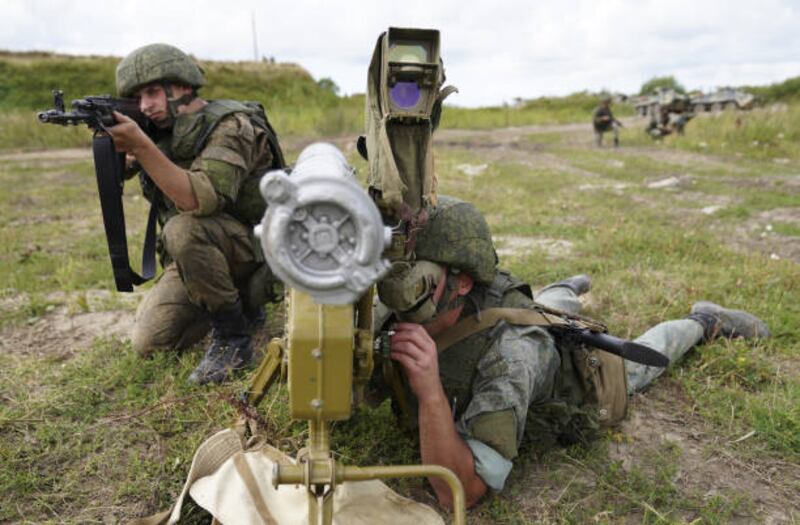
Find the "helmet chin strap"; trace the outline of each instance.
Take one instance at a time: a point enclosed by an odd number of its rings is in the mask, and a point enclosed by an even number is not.
[[[448,312],[457,308],[464,304],[466,299],[464,295],[457,295],[451,300],[447,300],[459,289],[459,282],[456,274],[452,274],[449,270],[446,276],[445,286],[441,298],[436,305],[436,312],[434,316],[431,320],[438,318],[442,314]]]
[[[166,95],[167,105],[168,121],[164,123],[164,128],[172,127],[179,114],[178,107],[190,104],[197,96],[193,89],[191,93],[185,94],[175,100],[173,97],[173,93],[172,84],[165,82],[160,83]]]

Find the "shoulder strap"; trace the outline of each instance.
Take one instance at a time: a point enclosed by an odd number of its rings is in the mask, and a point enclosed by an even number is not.
[[[93,139],[93,151],[95,168],[104,226],[117,291],[126,292],[133,292],[133,286],[141,284],[151,279],[155,274],[155,240],[156,208],[155,204],[151,204],[142,259],[142,275],[137,274],[130,266],[122,197],[123,179],[122,172],[123,160],[115,150],[112,139],[109,135],[96,134]]]
[[[213,100],[201,109],[205,115],[205,128],[199,138],[195,145],[195,155],[197,155],[202,151],[211,135],[221,120],[227,116],[237,112],[249,112],[247,106],[237,101],[229,100]]]
[[[474,334],[492,327],[501,321],[520,326],[566,327],[603,332],[607,331],[605,325],[592,319],[569,315],[537,304],[530,308],[491,308],[483,310],[478,314],[473,315],[462,320],[448,330],[434,338],[438,351],[443,352],[457,343]]]
[[[270,168],[276,169],[285,167],[286,163],[275,131],[268,119],[264,108],[261,103],[253,101],[242,102],[234,100],[215,100],[210,102],[202,109],[207,115],[206,128],[195,146],[195,154],[199,154],[205,146],[211,134],[222,119],[234,113],[246,113],[252,124],[265,132],[273,159]]]
[[[266,133],[271,152],[273,157],[273,161],[270,167],[275,169],[287,167],[279,142],[277,134],[270,122],[267,116],[265,108],[260,102],[254,101],[246,101],[242,103],[250,109],[250,117],[252,122],[259,127]]]

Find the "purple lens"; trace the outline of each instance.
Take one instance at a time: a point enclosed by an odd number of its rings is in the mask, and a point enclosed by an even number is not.
[[[416,82],[412,82],[402,81],[403,82],[398,82],[391,88],[390,95],[393,102],[401,108],[406,109],[414,107],[419,102],[421,94],[420,90]]]

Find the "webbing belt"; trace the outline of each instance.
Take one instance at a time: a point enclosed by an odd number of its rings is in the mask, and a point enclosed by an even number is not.
[[[155,240],[157,212],[154,198],[149,213],[142,256],[142,275],[138,274],[131,268],[129,258],[122,199],[123,177],[122,169],[124,162],[116,151],[111,136],[103,134],[95,134],[93,141],[94,162],[105,231],[113,273],[117,290],[123,292],[133,292],[133,286],[141,284],[153,278],[156,269],[155,256]]]

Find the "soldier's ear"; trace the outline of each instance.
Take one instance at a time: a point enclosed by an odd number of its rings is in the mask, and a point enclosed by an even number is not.
[[[460,297],[461,296],[467,295],[471,290],[473,288],[474,282],[473,278],[465,272],[462,272],[457,275],[458,284],[457,293]]]

